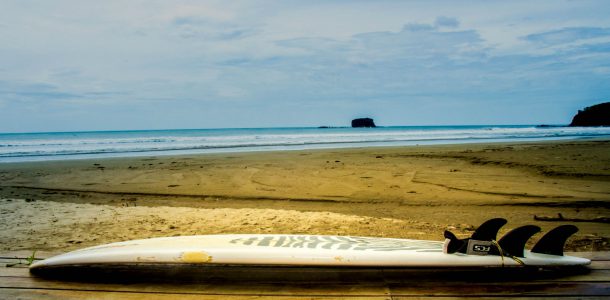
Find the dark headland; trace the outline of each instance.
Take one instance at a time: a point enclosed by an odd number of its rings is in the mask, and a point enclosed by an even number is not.
[[[579,110],[577,114],[574,116],[570,126],[610,126],[610,102],[606,102],[584,108],[583,110]]]

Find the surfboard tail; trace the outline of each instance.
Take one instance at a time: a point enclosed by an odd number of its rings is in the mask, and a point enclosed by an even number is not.
[[[525,246],[528,240],[534,235],[541,231],[541,227],[534,225],[526,225],[511,230],[496,242],[497,233],[508,221],[503,218],[493,218],[482,223],[475,231],[470,238],[462,239],[457,238],[454,234],[446,230],[444,234],[445,239],[444,252],[449,254],[456,253],[462,253],[472,255],[497,255],[513,257],[525,257]],[[546,233],[536,244],[530,252],[535,253],[559,256],[563,256],[566,242],[568,238],[578,231],[577,227],[573,225],[561,225]]]

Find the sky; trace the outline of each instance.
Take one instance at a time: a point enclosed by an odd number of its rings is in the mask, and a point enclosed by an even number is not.
[[[348,126],[354,117],[372,117],[381,126],[421,125],[568,124],[578,109],[610,100],[610,1],[360,1],[112,1],[55,1],[2,0],[0,4],[0,132],[80,131],[99,130],[329,126]]]

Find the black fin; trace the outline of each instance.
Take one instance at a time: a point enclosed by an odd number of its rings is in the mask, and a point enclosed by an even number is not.
[[[531,252],[553,255],[563,256],[563,251],[565,243],[569,237],[578,231],[577,227],[573,225],[562,225],[553,229],[545,234],[536,244],[532,249]]]
[[[445,230],[444,235],[445,238],[450,240],[450,241],[447,247],[447,253],[451,254],[452,253],[465,251],[466,246],[468,242],[466,241],[469,239],[462,240],[458,239],[453,233],[447,230]]]
[[[500,218],[495,218],[486,221],[479,226],[472,235],[471,238],[462,239],[458,239],[454,234],[446,230],[444,233],[445,238],[451,240],[447,246],[447,253],[453,253],[458,252],[463,253],[467,253],[469,240],[491,241],[496,239],[497,232],[501,227],[507,223],[507,220]]]
[[[499,245],[502,249],[505,255],[520,257],[524,257],[524,251],[525,245],[529,238],[535,234],[541,231],[540,227],[533,225],[526,225],[514,229],[510,231],[501,238],[498,242]],[[495,253],[499,249],[495,249]],[[493,254],[499,254],[498,252]]]
[[[453,241],[454,240],[458,240],[458,238],[451,232],[447,230],[445,230],[444,233],[444,237],[447,239],[449,239]]]
[[[507,220],[502,218],[495,218],[486,221],[479,226],[472,235],[471,238],[474,240],[488,241],[495,240],[499,229],[507,223]]]

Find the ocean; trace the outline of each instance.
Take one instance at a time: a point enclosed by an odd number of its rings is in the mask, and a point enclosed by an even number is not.
[[[5,162],[58,160],[90,158],[211,153],[281,150],[389,146],[447,144],[486,142],[505,142],[588,138],[610,136],[610,127],[538,127],[529,125],[517,126],[403,126],[368,128],[264,128],[238,129],[196,129],[162,130],[71,132],[31,133],[8,133],[0,134],[0,163]]]

